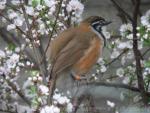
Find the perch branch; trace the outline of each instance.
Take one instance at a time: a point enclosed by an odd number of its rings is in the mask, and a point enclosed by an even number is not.
[[[85,84],[89,85],[100,86],[112,87],[117,88],[122,88],[130,90],[136,92],[140,92],[140,89],[135,87],[130,86],[126,84],[113,83],[103,82],[94,82],[96,81],[93,82],[81,83],[81,85],[87,85]],[[150,92],[146,92],[146,95],[149,96],[150,96]]]

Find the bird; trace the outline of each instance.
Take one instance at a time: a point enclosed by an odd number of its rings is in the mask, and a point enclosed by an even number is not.
[[[97,61],[98,59],[102,54],[103,48],[106,44],[106,39],[102,31],[102,27],[110,24],[111,23],[110,21],[106,21],[103,17],[97,16],[91,16],[81,21],[79,25],[75,27],[71,27],[67,29],[62,32],[53,40],[51,42],[47,52],[48,60],[52,65],[53,67],[53,72],[51,72],[56,74],[54,75],[58,75],[61,73],[66,72],[70,72],[70,75],[76,80],[81,80],[86,78],[85,74],[86,75]]]

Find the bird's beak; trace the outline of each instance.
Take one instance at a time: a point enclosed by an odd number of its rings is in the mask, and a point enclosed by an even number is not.
[[[110,21],[106,21],[104,24],[104,25],[108,25],[113,22]]]

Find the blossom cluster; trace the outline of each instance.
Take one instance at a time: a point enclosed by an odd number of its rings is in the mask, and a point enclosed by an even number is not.
[[[105,73],[107,74],[109,67],[109,65],[106,65],[112,63],[113,61],[117,61],[121,64],[120,65],[116,70],[116,71],[115,75],[119,77],[123,84],[128,84],[137,86],[137,78],[134,76],[135,72],[135,59],[133,49],[133,27],[132,23],[126,23],[121,25],[119,30],[120,34],[120,36],[111,40],[107,45],[107,48],[111,49],[111,53],[107,59],[107,57],[103,57],[105,58],[99,60],[98,63],[97,71],[95,72],[102,73],[100,74]],[[150,10],[148,10],[141,18],[141,24],[138,25],[136,29],[137,29],[137,35],[136,33],[138,40],[138,49],[141,51],[143,51],[145,47],[149,47],[150,45],[150,20]],[[146,81],[148,81],[149,70],[150,62],[145,59],[141,59],[141,63],[143,70],[143,74],[145,82],[145,84],[150,83]],[[92,74],[92,76],[96,77],[96,74]],[[109,38],[108,39],[109,41]],[[96,79],[97,81],[97,78]]]
[[[20,61],[20,56],[19,51],[20,53],[20,48],[16,48],[14,53],[12,50],[5,50],[7,51],[0,50],[0,66],[1,64],[0,69],[0,75],[4,75],[3,74],[7,77],[9,78],[9,74],[12,74],[17,75],[18,72],[20,72],[20,66],[23,66],[24,64],[18,61]]]
[[[56,106],[59,105],[63,106],[66,110],[67,113],[71,113],[73,109],[73,107],[72,103],[71,103],[69,98],[68,97],[63,95],[59,93],[58,92],[57,90],[53,96],[53,105],[49,106],[50,105],[47,105],[41,108],[40,113],[60,113],[61,111],[62,110],[58,107]]]

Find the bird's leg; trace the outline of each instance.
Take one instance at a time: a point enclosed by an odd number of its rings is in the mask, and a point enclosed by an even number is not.
[[[72,71],[71,72],[71,76],[76,82],[74,83],[78,86],[76,87],[80,86],[80,83],[84,81],[87,81],[87,77],[83,76],[84,75],[81,76]]]
[[[79,75],[75,74],[75,72],[71,71],[71,75],[74,80],[78,80],[79,81],[83,80],[87,80],[87,78]]]

